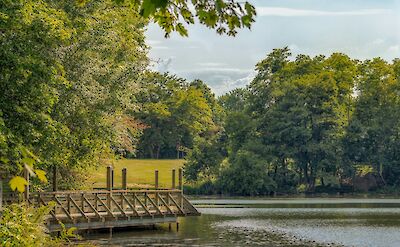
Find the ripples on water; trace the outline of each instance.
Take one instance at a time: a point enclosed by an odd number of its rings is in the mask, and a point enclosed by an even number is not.
[[[101,236],[92,236],[97,238],[96,244],[111,246],[299,246],[338,246],[373,247],[377,246],[396,247],[400,246],[400,200],[393,199],[292,199],[290,200],[198,200],[193,202],[201,205],[202,216],[182,218],[180,222],[180,230],[169,232],[167,226],[161,226],[154,230],[133,231],[116,233],[112,239],[97,240]]]

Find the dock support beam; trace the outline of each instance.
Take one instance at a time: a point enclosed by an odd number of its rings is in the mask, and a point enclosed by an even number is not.
[[[128,169],[124,168],[122,170],[122,188],[123,190],[127,190],[127,170]]]

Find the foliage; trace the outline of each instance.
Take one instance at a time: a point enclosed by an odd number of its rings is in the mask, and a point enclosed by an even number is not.
[[[3,209],[0,221],[0,240],[1,246],[10,247],[14,247],[25,246],[29,247],[40,246],[62,246],[63,242],[60,240],[53,239],[47,234],[46,229],[43,223],[51,208],[43,206],[37,209],[19,204],[13,204]]]
[[[0,26],[2,33],[0,40],[2,48],[0,52],[0,90],[0,153],[3,176],[20,174],[24,165],[21,147],[31,151],[41,160],[35,165],[44,171],[55,165],[59,166],[59,171],[66,171],[60,182],[60,188],[69,188],[79,186],[81,179],[69,177],[112,156],[113,150],[126,149],[134,151],[138,133],[136,129],[136,123],[129,113],[137,107],[131,92],[137,89],[137,82],[148,63],[143,33],[146,22],[129,7],[117,6],[113,2],[105,0],[79,7],[72,1],[36,1],[22,0],[20,1],[4,1],[0,6],[1,17]],[[38,177],[44,180],[43,172],[36,169]]]
[[[209,138],[197,137],[194,141],[194,146],[186,158],[186,162],[184,167],[185,177],[188,181],[199,181],[206,180],[208,181],[214,178],[216,174],[218,174],[220,165],[225,156],[226,152],[222,144],[222,137],[218,134]]]
[[[361,176],[366,172],[376,173],[387,187],[399,185],[400,163],[399,149],[400,71],[399,59],[389,63],[379,58],[363,61],[354,60],[343,54],[335,53],[328,57],[322,56],[310,57],[302,54],[293,59],[288,48],[274,50],[256,65],[257,75],[247,88],[234,90],[219,98],[219,102],[223,109],[221,140],[211,145],[201,140],[195,145],[186,165],[187,177],[205,182],[210,176],[224,193],[253,195],[271,192],[287,192],[347,191],[355,176]],[[217,154],[210,150],[227,150]],[[211,174],[203,177],[204,170]]]
[[[355,108],[353,116],[348,127],[347,135],[344,139],[345,153],[347,158],[355,164],[363,165],[367,164],[372,166],[375,172],[379,174],[388,185],[399,185],[400,181],[397,176],[400,175],[400,162],[398,154],[399,136],[399,127],[400,121],[399,117],[400,109],[400,80],[398,68],[399,64],[397,59],[392,65],[381,59],[377,58],[375,59],[366,61],[360,65],[361,76],[360,81],[357,86],[358,94],[355,104]]]
[[[188,36],[188,32],[186,25],[194,24],[196,17],[199,22],[209,28],[216,29],[217,34],[226,34],[234,37],[237,33],[237,29],[246,28],[250,29],[256,15],[255,7],[248,2],[244,2],[220,0],[195,0],[191,1],[183,0],[137,0],[133,1],[119,0],[113,0],[122,5],[129,4],[145,18],[149,18],[160,26],[165,32],[167,38],[173,30],[184,36]],[[85,3],[85,0],[78,0],[82,3]]]
[[[269,177],[266,169],[267,163],[262,157],[255,153],[248,151],[239,151],[229,160],[229,166],[222,171],[218,182],[222,192],[235,195],[248,195],[252,196],[257,195],[268,195],[270,192],[275,191],[276,185],[274,181]]]
[[[139,157],[144,157],[157,158],[161,157],[166,158],[176,157],[176,153],[178,149],[192,148],[194,138],[206,135],[208,131],[212,131],[214,126],[213,115],[214,106],[212,102],[207,99],[203,93],[204,89],[197,84],[190,84],[183,80],[174,76],[164,75],[157,73],[148,73],[142,82],[142,90],[135,96],[141,105],[140,110],[135,113],[135,117],[143,123],[146,127],[140,140],[139,151]]]

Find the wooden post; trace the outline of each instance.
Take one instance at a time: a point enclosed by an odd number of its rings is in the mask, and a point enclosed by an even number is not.
[[[124,168],[122,170],[122,188],[123,190],[127,190],[127,170],[128,169]]]
[[[84,198],[84,194],[82,191],[81,196],[81,208],[84,213],[85,211],[85,204],[84,201],[85,203]]]
[[[183,172],[181,168],[179,168],[178,172],[179,186],[180,191],[181,189],[180,200],[180,207],[183,208]],[[177,224],[177,228],[178,230],[178,226]]]
[[[159,185],[159,181],[158,176],[159,173],[158,170],[155,170],[155,189],[158,189]]]
[[[181,168],[178,170],[179,188],[182,192],[183,190],[183,172]]]
[[[111,190],[113,190],[114,186],[114,171],[112,167],[111,172]]]
[[[176,171],[174,168],[172,171],[172,189],[175,189],[176,187],[176,181],[175,183],[176,177]]]
[[[71,196],[72,195],[68,194],[67,199],[67,209],[68,213],[71,213]]]
[[[159,186],[159,171],[157,170],[155,170],[155,189],[157,190]],[[158,192],[155,192],[155,202],[158,208],[159,203]]]
[[[106,176],[107,184],[106,186],[107,190],[111,191],[112,189],[112,181],[111,183],[112,177],[112,168],[113,167],[109,166],[107,168],[107,174]]]
[[[28,169],[26,168],[24,168],[24,177],[27,182],[27,185],[25,187],[24,197],[25,201],[28,201],[29,197],[29,185],[30,181],[29,177],[30,178]]]
[[[52,183],[53,187],[53,191],[57,191],[58,190],[57,181],[57,166],[55,165],[53,165],[53,185]]]
[[[112,184],[112,180],[113,170],[111,166],[108,166],[107,169],[107,190],[111,192],[107,194],[107,206],[111,211],[111,198]]]

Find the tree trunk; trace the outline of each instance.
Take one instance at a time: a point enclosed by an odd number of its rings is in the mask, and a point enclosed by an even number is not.
[[[160,145],[158,145],[156,151],[156,159],[159,159],[160,149]]]
[[[308,168],[308,164],[305,164],[303,171],[304,179],[304,183],[307,183],[308,185],[309,181]]]
[[[154,155],[153,148],[155,148],[151,145],[148,146],[149,150],[149,153],[151,158],[154,159]]]

